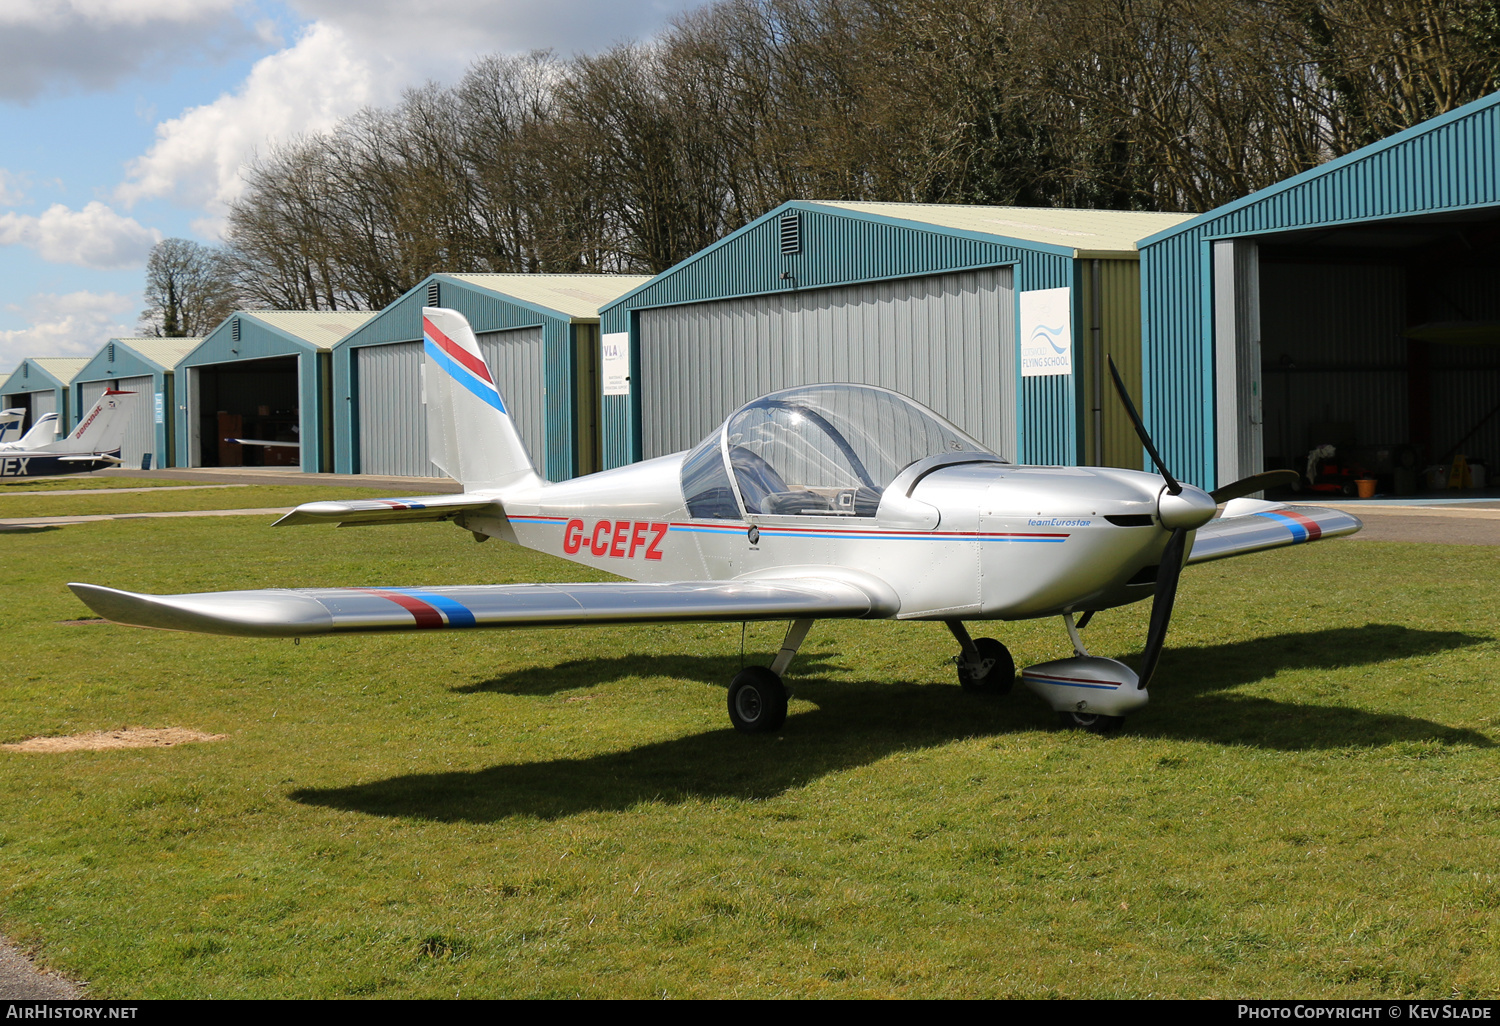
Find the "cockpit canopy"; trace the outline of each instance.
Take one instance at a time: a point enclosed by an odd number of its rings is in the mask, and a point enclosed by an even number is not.
[[[689,513],[694,518],[739,519],[744,514],[874,517],[884,489],[910,464],[934,455],[971,452],[997,458],[980,443],[926,407],[895,392],[873,386],[853,384],[826,384],[792,388],[766,395],[741,407],[688,454],[682,467],[682,485]]]

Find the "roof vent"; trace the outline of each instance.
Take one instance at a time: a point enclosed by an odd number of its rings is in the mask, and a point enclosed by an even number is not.
[[[783,214],[779,220],[780,251],[784,255],[793,255],[801,252],[800,212],[793,211]]]
[[[112,363],[115,361],[115,343],[112,341],[107,344],[107,362]]]
[[[429,282],[427,290],[427,301],[426,305],[429,307],[438,307],[440,304],[440,286],[437,280]]]
[[[241,329],[240,318],[236,317],[231,320],[231,338],[234,343],[240,342],[241,338]]]

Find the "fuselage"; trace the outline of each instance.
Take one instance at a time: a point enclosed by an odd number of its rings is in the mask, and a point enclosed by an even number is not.
[[[934,457],[907,468],[882,494],[873,515],[861,516],[823,509],[812,515],[751,513],[705,517],[690,514],[682,483],[684,452],[505,497],[505,517],[465,513],[460,526],[639,581],[723,580],[812,576],[849,578],[884,596],[882,615],[918,619],[1017,619],[1118,606],[1152,595],[1161,553],[1169,536],[1156,515],[1164,480],[1157,475],[1118,469],[1012,465],[985,454],[968,453]]]

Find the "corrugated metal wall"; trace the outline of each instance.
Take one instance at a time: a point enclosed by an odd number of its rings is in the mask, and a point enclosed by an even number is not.
[[[1100,347],[1098,392],[1095,385],[1095,363],[1092,344],[1093,298],[1093,261],[1079,261],[1079,296],[1075,329],[1075,377],[1078,381],[1077,404],[1080,437],[1084,438],[1080,460],[1095,465],[1140,469],[1142,465],[1142,446],[1124,407],[1117,399],[1105,359],[1112,356],[1134,401],[1141,402],[1140,315],[1140,286],[1139,263],[1133,260],[1100,260]],[[1103,442],[1101,449],[1094,440],[1094,405],[1096,394],[1100,405]]]
[[[36,420],[47,413],[58,412],[57,393],[55,389],[48,389],[29,392],[30,398],[31,412],[30,423],[34,424]],[[59,432],[66,434],[66,426],[59,424]]]
[[[646,310],[639,314],[639,374],[644,459],[692,447],[736,407],[760,394],[795,385],[823,382],[858,382],[888,387],[928,405],[1007,458],[1016,459],[1014,299],[1011,268],[996,268],[840,287],[797,291]]]
[[[357,415],[360,473],[435,477],[443,475],[428,459],[424,416],[420,393],[421,341],[361,347],[354,350],[360,407]]]
[[[407,476],[444,476],[428,459],[425,420],[420,394],[421,341],[365,346],[354,349],[358,387],[359,473]],[[541,327],[476,335],[481,349],[533,461],[544,436],[546,420],[545,360]]]
[[[543,468],[538,456],[544,454],[544,444],[548,437],[548,391],[547,387],[548,347],[544,346],[542,327],[499,332],[490,332],[476,335],[481,350],[534,465]],[[566,407],[572,406],[565,395],[563,400]]]
[[[132,401],[131,416],[122,441],[121,458],[123,467],[141,467],[143,454],[153,453],[152,468],[161,467],[161,454],[157,453],[155,414],[154,377],[148,375],[111,380],[83,382],[79,384],[81,414],[86,414],[107,388],[136,393]]]

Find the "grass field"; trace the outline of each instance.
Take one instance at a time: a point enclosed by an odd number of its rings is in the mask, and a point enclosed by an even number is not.
[[[7,652],[0,741],[128,726],[193,728],[229,738],[168,749],[37,755],[0,752],[0,930],[100,996],[567,996],[1496,996],[1500,991],[1500,889],[1496,582],[1500,549],[1332,542],[1189,568],[1151,704],[1112,739],[1059,730],[1033,695],[977,700],[954,683],[951,640],[939,624],[818,623],[788,677],[795,699],[782,735],[746,738],[728,728],[723,689],[741,662],[738,625],[348,637],[292,642],[202,637],[58,622],[89,615],[62,585],[67,579],[164,592],[275,585],[429,584],[586,578],[586,571],[438,525],[363,529],[268,529],[269,517],[108,522],[0,535],[7,585],[0,620]],[[1145,607],[1102,614],[1085,634],[1096,653],[1134,657],[1145,635]],[[1059,624],[995,624],[1020,665],[1067,654]],[[747,657],[763,661],[781,640],[776,625],[750,626]]]
[[[0,489],[0,519],[103,514],[125,514],[143,512],[210,510],[232,508],[267,508],[284,507],[325,498],[353,499],[388,496],[389,490],[294,485],[288,486],[255,486],[237,488],[112,493],[107,491],[89,495],[8,494]]]
[[[112,474],[108,475],[82,474],[35,478],[9,478],[0,483],[0,496],[21,492],[90,489],[105,489],[147,487],[178,487],[196,482],[177,480],[142,478],[130,478]]]

